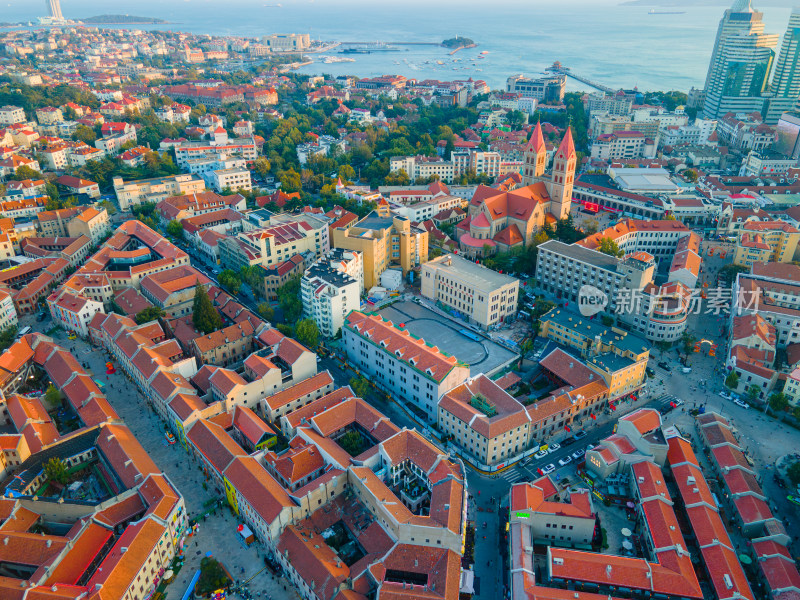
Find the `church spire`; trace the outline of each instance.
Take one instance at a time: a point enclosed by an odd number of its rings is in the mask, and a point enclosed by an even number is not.
[[[568,159],[576,155],[575,147],[571,129],[569,125],[562,140],[556,155],[557,158]]]
[[[539,152],[544,151],[545,147],[545,144],[541,127],[541,123],[537,122],[536,126],[530,139],[526,147],[526,151]]]

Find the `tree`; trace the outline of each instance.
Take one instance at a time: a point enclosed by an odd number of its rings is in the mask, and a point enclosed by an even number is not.
[[[749,400],[753,402],[758,398],[760,394],[760,390],[758,386],[754,385],[750,385],[746,391],[746,395]]]
[[[207,334],[222,328],[222,320],[219,314],[212,304],[203,286],[198,284],[195,289],[195,294],[193,310],[193,323],[196,329],[204,334]]]
[[[681,337],[681,341],[683,352],[688,356],[692,351],[697,340],[697,338],[688,332],[684,332]]]
[[[355,377],[350,378],[349,384],[355,395],[360,398],[365,398],[369,392],[369,382],[365,377],[361,376],[357,378]]]
[[[295,326],[295,339],[302,344],[313,351],[317,346],[319,342],[319,330],[316,322],[312,319],[304,319],[297,322]]]
[[[166,227],[166,233],[170,236],[174,238],[182,238],[184,229],[182,222],[175,220],[171,220]]]
[[[293,169],[288,169],[278,173],[278,178],[281,184],[281,190],[287,193],[301,191],[302,187],[302,181],[300,173],[299,173]]]
[[[44,464],[44,469],[47,480],[51,482],[63,485],[67,483],[69,476],[66,463],[60,457],[52,457]]]
[[[50,384],[47,389],[44,396],[45,403],[51,408],[54,408],[61,404],[61,394],[57,388],[52,384]]]
[[[15,174],[10,178],[13,180],[20,181],[30,179],[37,179],[41,177],[41,173],[31,168],[26,165],[22,165],[16,169]]]
[[[134,319],[137,324],[147,323],[158,319],[167,315],[165,311],[159,307],[155,306],[151,306],[142,310],[135,315]]]
[[[739,376],[736,372],[732,371],[728,375],[725,380],[725,386],[731,389],[737,389],[739,381]]]
[[[279,305],[283,313],[285,323],[294,323],[302,314],[303,308],[302,303],[299,297],[300,289],[300,277],[299,275],[292,278],[279,288],[276,293],[278,298]]]
[[[795,462],[787,468],[787,475],[794,485],[800,484],[800,461]]]
[[[615,241],[608,237],[604,237],[599,240],[599,245],[597,250],[608,255],[616,257],[620,257],[624,254]]]
[[[337,443],[349,454],[354,457],[359,455],[363,450],[364,442],[360,434],[356,431],[348,431],[337,439]]]
[[[352,166],[348,164],[345,164],[340,167],[338,174],[343,182],[354,181],[356,178],[356,173]]]
[[[788,406],[788,398],[781,392],[776,392],[770,396],[769,401],[769,407],[773,410],[777,412],[781,412],[785,411]]]
[[[261,178],[265,178],[271,170],[271,163],[267,158],[263,157],[259,157],[254,161],[253,165],[253,169]]]
[[[268,321],[272,322],[275,317],[275,311],[270,305],[264,302],[258,304],[257,309],[258,314]]]
[[[219,561],[212,557],[205,557],[201,560],[200,569],[200,576],[196,585],[196,593],[201,596],[206,596],[217,590],[225,587],[230,583],[230,579]]]
[[[697,172],[693,169],[687,169],[682,172],[682,174],[687,181],[687,182],[694,183],[698,182],[698,176]]]
[[[746,273],[749,269],[745,266],[729,264],[721,268],[718,273],[718,279],[721,285],[727,287],[731,286],[736,277],[740,273]]]
[[[236,272],[230,269],[225,269],[219,274],[218,279],[219,283],[235,296],[241,287],[242,282]]]
[[[15,342],[18,329],[13,325],[0,331],[0,350],[4,350],[8,348]]]
[[[532,352],[534,348],[534,344],[533,339],[529,337],[524,340],[520,345],[520,369],[522,368],[522,364],[528,355]]]
[[[90,146],[94,146],[97,137],[94,131],[90,128],[84,125],[78,125],[78,126],[73,134],[73,139],[83,142]]]

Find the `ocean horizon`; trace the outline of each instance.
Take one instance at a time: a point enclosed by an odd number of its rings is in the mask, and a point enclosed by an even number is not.
[[[666,9],[681,14],[649,14],[650,7],[602,4],[578,5],[499,3],[488,9],[486,5],[454,4],[450,2],[383,6],[290,0],[258,2],[235,0],[230,2],[190,0],[164,3],[121,4],[113,9],[91,1],[63,1],[62,10],[66,18],[78,18],[113,12],[165,19],[169,24],[123,26],[128,29],[184,31],[195,34],[259,37],[271,33],[309,33],[312,38],[333,41],[434,42],[459,35],[474,39],[479,47],[460,51],[451,57],[445,48],[430,46],[398,46],[400,51],[352,55],[356,62],[322,64],[317,56],[313,64],[300,68],[298,73],[367,76],[399,74],[418,79],[484,79],[493,89],[504,89],[507,76],[518,73],[536,75],[557,60],[579,75],[608,86],[652,90],[685,90],[703,86],[718,23],[725,6],[683,6]],[[2,21],[33,21],[43,13],[26,1],[12,0],[3,12]],[[766,31],[783,35],[791,11],[787,7],[763,8]],[[587,89],[570,79],[569,89]],[[326,56],[344,56],[335,49]]]

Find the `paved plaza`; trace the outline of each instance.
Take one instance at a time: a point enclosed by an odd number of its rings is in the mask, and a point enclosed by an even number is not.
[[[469,329],[466,323],[446,317],[422,305],[412,301],[400,301],[378,311],[381,316],[392,321],[396,325],[402,324],[412,335],[423,338],[429,345],[438,347],[441,351],[454,356],[469,366],[471,377],[483,373],[490,374],[503,367],[516,358],[515,353]],[[480,342],[460,332],[464,330],[480,339]]]

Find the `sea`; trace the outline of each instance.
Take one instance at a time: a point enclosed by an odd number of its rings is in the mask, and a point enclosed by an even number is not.
[[[313,63],[300,68],[299,73],[366,76],[398,74],[417,79],[483,79],[494,89],[504,89],[507,77],[513,74],[537,75],[556,60],[580,76],[613,88],[686,91],[703,85],[719,20],[726,5],[655,8],[658,14],[650,14],[650,6],[613,4],[606,0],[578,4],[569,0],[502,0],[474,2],[467,0],[374,0],[368,3],[361,0],[170,0],[122,0],[112,3],[87,0],[62,0],[62,10],[66,18],[78,18],[111,12],[166,19],[169,24],[117,26],[111,27],[181,31],[201,34],[258,37],[271,33],[309,33],[313,39],[344,42],[386,42],[398,51],[347,55],[336,49],[312,58]],[[0,9],[0,22],[34,21],[46,3],[27,0],[7,0],[7,7]],[[758,7],[763,11],[766,30],[783,36],[791,10],[785,7]],[[438,42],[457,35],[472,38],[479,46],[452,54],[444,48],[431,45],[400,45],[404,42]],[[324,56],[354,58],[354,62],[323,63]],[[585,90],[587,86],[569,79],[568,89]]]

